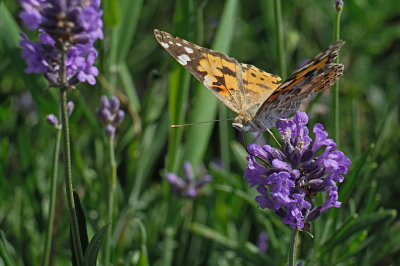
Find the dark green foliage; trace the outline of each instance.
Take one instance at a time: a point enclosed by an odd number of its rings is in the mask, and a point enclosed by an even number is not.
[[[97,265],[97,261],[98,253],[100,249],[102,241],[110,224],[107,224],[101,228],[93,237],[87,247],[85,251],[84,258],[84,265],[87,266],[93,266]]]
[[[88,258],[92,260],[92,251],[87,252],[88,243],[89,243],[86,225],[86,220],[83,208],[82,207],[78,194],[74,191],[73,193],[75,206],[75,209],[77,217],[79,230],[80,240],[81,247],[84,254],[90,254]],[[75,252],[74,253],[75,248],[71,248],[74,244],[72,240],[72,228],[70,228],[70,241],[72,256],[72,263],[74,266],[78,265]],[[93,264],[87,264],[90,265],[95,265]],[[85,260],[86,262],[86,257]]]

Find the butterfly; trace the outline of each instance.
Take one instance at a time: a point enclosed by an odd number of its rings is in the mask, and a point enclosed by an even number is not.
[[[237,114],[232,125],[240,131],[262,132],[275,126],[276,121],[286,117],[298,109],[302,100],[314,93],[320,92],[329,88],[342,76],[344,68],[342,64],[333,63],[338,54],[339,49],[343,46],[344,41],[337,41],[313,58],[305,65],[294,72],[281,84],[281,77],[266,72],[252,65],[240,63],[235,59],[226,55],[197,45],[163,31],[155,29],[154,34],[159,44],[212,92],[216,97]]]

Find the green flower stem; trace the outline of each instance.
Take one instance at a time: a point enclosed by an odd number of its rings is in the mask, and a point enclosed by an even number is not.
[[[57,180],[59,155],[61,136],[61,127],[57,126],[56,128],[57,132],[56,141],[54,149],[53,167],[51,183],[50,199],[48,224],[46,240],[45,245],[44,258],[43,265],[47,266],[49,263],[51,248],[52,240],[52,236],[54,221],[54,217],[56,201],[56,196]]]
[[[286,62],[284,50],[283,31],[282,17],[281,10],[281,0],[274,0],[274,13],[275,23],[277,34],[276,38],[277,42],[277,46],[279,65],[279,71],[282,78],[286,78],[287,75],[286,70]]]
[[[116,186],[117,166],[115,159],[114,150],[114,136],[110,136],[109,139],[109,147],[111,170],[111,175],[109,179],[109,187],[108,200],[107,213],[108,221],[111,225],[107,232],[105,243],[105,247],[104,264],[106,266],[110,265],[110,258],[112,246],[111,243],[112,233],[112,229],[114,198],[114,194]]]
[[[289,262],[288,266],[295,266],[296,260],[296,253],[298,241],[298,230],[297,228],[293,228],[292,231],[291,237],[289,250],[288,257],[288,262]]]
[[[67,109],[67,93],[66,76],[66,49],[62,49],[61,70],[61,82],[59,99],[61,108],[61,121],[63,136],[63,151],[64,173],[65,184],[67,203],[70,217],[71,231],[73,246],[75,253],[77,257],[76,259],[78,266],[82,266],[84,261],[82,248],[81,246],[78,223],[73,194],[71,167],[70,139],[69,132],[69,127]]]
[[[333,140],[334,138],[338,147],[339,147],[340,140],[339,139],[339,81],[337,81],[333,87],[332,91],[331,89],[332,107],[331,105],[332,110],[333,132]],[[340,38],[340,18],[342,9],[341,8],[337,8],[335,13],[334,30],[334,41],[338,41]],[[337,64],[339,61],[339,55],[338,55],[335,61]]]

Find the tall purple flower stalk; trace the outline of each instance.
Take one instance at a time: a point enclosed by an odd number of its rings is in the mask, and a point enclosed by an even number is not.
[[[97,51],[94,47],[94,42],[98,39],[103,39],[102,25],[100,5],[100,0],[19,0],[23,10],[20,14],[20,17],[24,22],[28,29],[33,30],[39,29],[38,42],[31,41],[25,34],[21,34],[23,40],[19,43],[23,49],[22,56],[26,61],[28,66],[25,71],[27,73],[42,73],[50,83],[50,86],[59,86],[61,82],[60,71],[62,52],[66,51],[66,81],[68,86],[73,86],[80,82],[87,82],[92,85],[96,83],[95,78],[98,74],[97,68],[93,65],[97,56]]]
[[[80,82],[87,82],[95,85],[95,78],[98,74],[97,68],[93,65],[97,56],[97,52],[93,45],[96,40],[103,37],[100,4],[100,0],[19,0],[23,10],[19,16],[30,30],[39,30],[38,42],[31,41],[26,35],[22,34],[22,40],[20,44],[22,48],[22,56],[26,61],[28,66],[24,72],[31,73],[42,73],[49,82],[51,87],[58,87],[60,91],[61,126],[64,146],[63,152],[65,188],[70,219],[72,246],[71,244],[73,265],[84,265],[84,251],[81,244],[78,221],[73,194],[70,143],[68,116],[69,108],[67,104],[67,90]],[[45,253],[44,266],[49,264],[50,245],[47,241]],[[50,115],[47,121],[55,126],[59,123],[55,116]]]
[[[287,120],[278,120],[276,127],[282,137],[284,144],[283,149],[277,149],[267,145],[261,146],[254,144],[248,145],[248,166],[244,175],[251,187],[256,186],[260,195],[256,197],[259,207],[272,209],[282,218],[284,223],[293,228],[308,230],[308,223],[320,216],[323,212],[332,207],[340,207],[337,183],[342,182],[351,162],[342,152],[337,150],[335,142],[327,138],[328,134],[320,123],[313,126],[314,142],[311,138],[307,126],[308,118],[305,112],[297,112],[294,117]],[[314,198],[318,193],[328,191],[328,198],[319,206],[313,206],[315,203]]]

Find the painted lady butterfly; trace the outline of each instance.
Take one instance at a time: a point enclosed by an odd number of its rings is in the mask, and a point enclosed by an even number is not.
[[[302,100],[311,94],[320,92],[330,87],[340,78],[343,73],[344,65],[333,63],[344,41],[339,41],[332,44],[312,59],[305,65],[290,75],[283,83],[279,83],[280,77],[263,71],[252,65],[240,63],[233,58],[206,48],[201,47],[162,31],[155,29],[154,33],[157,40],[177,61],[187,69],[230,109],[238,114],[232,126],[242,131],[265,131],[274,126],[277,120],[285,117],[297,110]]]

